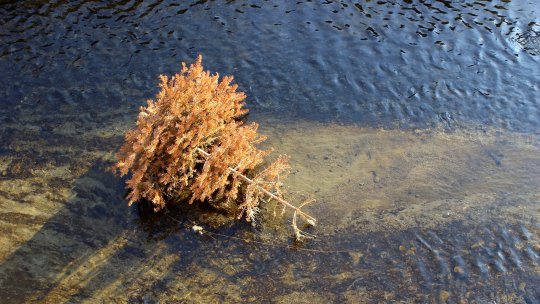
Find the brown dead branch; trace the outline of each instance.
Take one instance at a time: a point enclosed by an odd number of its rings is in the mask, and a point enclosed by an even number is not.
[[[240,119],[248,112],[243,101],[246,97],[244,93],[236,91],[237,85],[231,83],[234,77],[226,76],[220,80],[217,74],[212,75],[202,67],[202,57],[198,56],[196,62],[188,67],[183,62],[181,72],[171,77],[161,76],[160,91],[153,100],[148,100],[146,107],[141,107],[137,120],[137,127],[126,133],[124,144],[116,155],[118,161],[113,167],[123,175],[132,174],[126,183],[129,193],[129,204],[144,199],[152,203],[155,211],[176,202],[181,193],[190,192],[190,202],[222,202],[228,206],[237,206],[238,219],[243,217],[248,221],[253,221],[259,210],[259,203],[265,198],[276,201],[284,206],[293,210],[293,228],[298,239],[308,235],[299,230],[296,223],[297,215],[309,225],[315,225],[317,220],[300,209],[306,204],[297,207],[283,199],[281,178],[285,176],[290,168],[287,157],[279,156],[276,161],[261,170],[262,163],[271,151],[258,149],[256,145],[266,139],[257,132],[258,127],[257,123],[246,124]]]

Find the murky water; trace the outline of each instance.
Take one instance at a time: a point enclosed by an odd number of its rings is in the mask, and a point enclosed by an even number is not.
[[[328,303],[427,302],[540,303],[540,146],[538,140],[540,121],[540,8],[535,1],[290,1],[128,1],[112,4],[107,1],[0,1],[0,210],[0,298],[7,303],[36,302],[255,302]],[[248,93],[251,115],[277,152],[291,155],[294,170],[287,180],[291,200],[308,193],[319,201],[308,210],[319,219],[319,225],[310,231],[319,237],[304,244],[293,244],[287,216],[273,218],[271,205],[255,227],[243,223],[227,224],[199,236],[188,227],[205,220],[187,210],[172,210],[169,215],[143,216],[125,204],[123,182],[107,170],[125,131],[133,126],[138,107],[156,92],[157,75],[178,70],[179,61],[190,61],[201,52],[207,69],[236,76],[236,82]]]

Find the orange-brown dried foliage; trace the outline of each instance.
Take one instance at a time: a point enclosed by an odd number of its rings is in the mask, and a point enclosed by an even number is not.
[[[264,195],[264,189],[281,198],[279,176],[287,172],[289,168],[288,158],[281,156],[276,161],[258,173],[253,174],[271,151],[258,149],[256,145],[266,139],[257,133],[257,123],[244,124],[241,119],[248,111],[243,101],[247,96],[242,92],[238,92],[236,84],[231,84],[233,76],[226,76],[219,80],[219,75],[204,71],[202,65],[202,57],[199,55],[196,61],[188,67],[183,62],[181,72],[171,77],[160,76],[160,91],[153,100],[147,100],[147,107],[141,107],[137,120],[137,127],[125,134],[125,142],[116,155],[118,162],[113,166],[123,175],[132,174],[126,183],[129,190],[129,204],[144,199],[152,203],[156,211],[172,203],[183,193],[190,193],[189,203],[213,200],[222,200],[235,203],[239,209],[239,216],[251,220],[258,210],[257,206]]]

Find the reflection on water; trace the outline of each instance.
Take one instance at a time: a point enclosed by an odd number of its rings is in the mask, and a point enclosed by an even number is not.
[[[87,301],[176,302],[419,302],[540,303],[540,233],[539,214],[540,158],[538,136],[540,117],[540,76],[538,46],[538,6],[533,1],[297,1],[124,1],[5,1],[0,4],[0,233],[0,297],[7,303],[32,302],[54,303]],[[272,217],[272,205],[255,228],[244,223],[228,224],[199,235],[189,229],[201,219],[174,209],[166,216],[143,216],[125,204],[123,182],[107,170],[125,131],[133,125],[137,108],[156,92],[156,75],[176,71],[179,64],[202,52],[208,69],[236,76],[236,81],[248,94],[252,120],[258,121],[271,146],[291,156],[294,170],[287,182],[292,200],[302,193],[313,195],[319,202],[309,208],[321,223],[311,231],[320,238],[304,244],[293,244],[286,217]]]
[[[99,111],[121,108],[132,115],[142,101],[155,93],[157,74],[177,71],[180,61],[192,61],[198,53],[203,53],[208,69],[227,75],[235,75],[242,89],[247,91],[253,111],[328,121],[352,122],[380,126],[427,126],[444,123],[449,128],[471,121],[523,131],[534,131],[539,126],[540,74],[538,50],[539,8],[534,1],[325,1],[159,1],[131,1],[112,2],[108,1],[20,1],[0,5],[0,84],[0,97],[3,103],[16,107],[16,113],[60,111],[64,113],[83,113],[90,119]],[[4,108],[1,116],[12,117]]]

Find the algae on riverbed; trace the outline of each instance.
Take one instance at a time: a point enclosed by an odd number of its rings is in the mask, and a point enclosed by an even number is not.
[[[539,279],[540,232],[538,208],[540,177],[540,156],[537,138],[532,136],[490,131],[458,131],[451,133],[435,130],[416,131],[384,130],[308,122],[280,123],[258,119],[266,127],[261,131],[278,152],[290,154],[294,170],[288,180],[288,188],[314,194],[322,201],[312,209],[322,223],[313,231],[319,238],[300,247],[288,247],[289,235],[268,210],[263,223],[256,227],[238,224],[208,231],[219,234],[198,235],[185,228],[190,222],[178,215],[185,225],[165,219],[141,219],[135,210],[125,207],[123,184],[106,170],[126,125],[120,121],[104,130],[97,126],[80,136],[58,129],[48,136],[30,124],[23,128],[13,125],[4,127],[3,138],[7,144],[0,163],[3,177],[0,181],[2,246],[0,273],[2,298],[12,302],[33,301],[49,303],[105,300],[210,302],[215,301],[260,301],[297,302],[307,294],[314,300],[359,302],[367,298],[384,301],[405,299],[423,301],[437,300],[441,294],[452,300],[519,299],[536,296],[533,283]],[[507,284],[508,278],[515,282],[516,288]],[[244,242],[223,235],[241,237]]]

